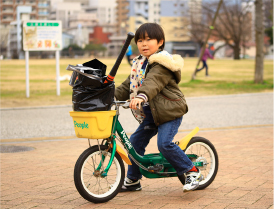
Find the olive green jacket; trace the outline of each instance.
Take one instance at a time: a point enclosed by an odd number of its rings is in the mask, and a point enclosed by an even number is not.
[[[142,85],[138,90],[138,95],[145,94],[148,100],[151,110],[154,121],[157,126],[169,121],[173,120],[182,116],[188,112],[188,107],[185,100],[183,93],[179,89],[178,84],[181,79],[181,69],[183,68],[184,62],[183,58],[179,55],[170,55],[168,56],[164,53],[158,53],[154,54],[149,57],[147,69],[145,74],[145,78]],[[115,95],[116,99],[121,101],[129,99],[130,91],[130,75],[120,86],[115,89]],[[141,58],[142,54],[136,58]]]

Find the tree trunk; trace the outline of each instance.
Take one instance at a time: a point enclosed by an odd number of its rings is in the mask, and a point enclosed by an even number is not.
[[[236,43],[235,44],[235,45],[233,49],[234,51],[234,58],[235,60],[239,60],[240,58],[240,45]]]
[[[263,0],[256,0],[255,5],[256,6],[255,11],[255,21],[256,41],[256,52],[255,67],[255,71],[254,82],[257,83],[263,83],[263,76],[264,68],[263,63],[264,57],[264,53],[263,49],[264,45],[264,34],[263,15]]]

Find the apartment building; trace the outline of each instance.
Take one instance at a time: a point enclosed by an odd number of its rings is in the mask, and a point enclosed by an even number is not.
[[[166,45],[165,49],[171,53],[178,53],[184,56],[194,56],[197,52],[197,46],[191,40],[191,35],[189,31],[191,27],[191,23],[190,18],[192,15],[197,21],[201,16],[202,0],[136,0],[129,0],[129,8],[128,31],[135,32],[141,24],[148,22],[153,22],[157,23],[161,25],[165,33]]]
[[[120,36],[127,33],[127,24],[128,16],[129,8],[128,10],[129,2],[126,0],[116,0],[116,19],[115,34],[118,36]]]
[[[49,1],[47,0],[0,0],[0,17],[1,25],[6,27],[10,25],[11,22],[16,20],[16,10],[17,6],[31,6],[32,10],[30,14],[30,19],[37,20],[46,20],[48,16],[49,12]]]
[[[166,33],[166,41],[185,41],[189,40],[190,36],[188,31],[190,26],[190,15],[192,15],[192,12],[195,12],[196,16],[200,16],[201,6],[201,0],[198,0],[194,2],[189,0],[129,0],[129,10],[128,31],[136,31],[139,26],[144,23],[149,22],[154,22],[160,24],[163,28]]]
[[[9,51],[16,51],[17,47],[17,41],[16,37],[17,31],[14,27],[16,27],[15,20],[16,22],[17,16],[17,7],[20,6],[30,6],[31,8],[31,12],[28,18],[34,20],[45,20],[48,18],[49,10],[49,1],[47,0],[0,0],[0,30],[1,44],[0,42],[2,55],[6,56],[10,56],[11,52]]]

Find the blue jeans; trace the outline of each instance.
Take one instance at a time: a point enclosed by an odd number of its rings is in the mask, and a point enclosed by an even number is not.
[[[208,75],[208,66],[206,62],[206,60],[202,60],[203,64],[202,68],[196,70],[196,72],[198,72],[205,68],[206,68],[206,75]]]
[[[172,165],[176,171],[178,175],[181,175],[192,169],[193,165],[192,161],[190,160],[181,148],[172,141],[174,137],[177,133],[180,125],[182,121],[182,117],[181,117],[158,126],[158,130],[144,130],[144,127],[151,123],[145,119],[139,126],[135,132],[131,135],[130,140],[135,150],[139,155],[143,156],[145,152],[145,148],[146,148],[151,138],[158,133],[157,142],[159,150],[168,161]],[[128,165],[127,177],[131,179],[141,179],[142,177],[138,166],[131,159],[132,165]]]

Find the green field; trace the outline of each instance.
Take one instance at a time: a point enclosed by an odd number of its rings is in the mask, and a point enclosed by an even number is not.
[[[61,96],[56,96],[56,82],[55,59],[32,59],[29,61],[30,75],[30,98],[26,98],[25,69],[25,60],[1,60],[1,108],[13,107],[32,106],[55,105],[62,105],[71,104],[72,88],[68,85],[69,81],[61,81]],[[208,61],[210,77],[205,77],[205,71],[199,72],[195,80],[191,82],[191,76],[197,62],[197,58],[185,58],[185,64],[182,73],[182,79],[179,85],[186,97],[214,95],[233,94],[259,92],[269,92],[273,91],[273,60],[264,60],[264,84],[253,84],[255,60],[245,60],[217,59]],[[88,61],[90,59],[60,59],[60,76],[71,75],[71,71],[65,71],[68,64],[74,65]],[[124,59],[115,78],[116,86],[120,85],[130,73],[130,67]],[[100,60],[107,65],[108,72],[115,62],[115,59],[105,58],[100,58]]]

